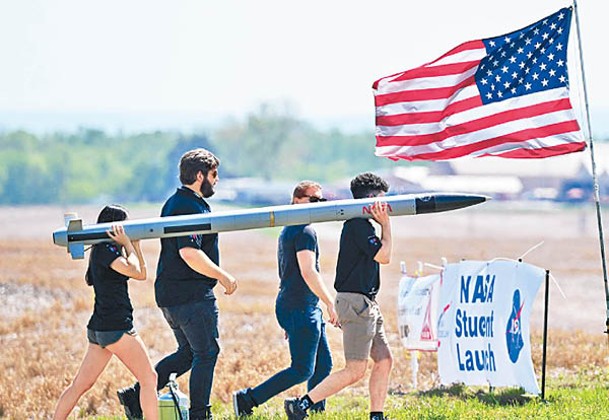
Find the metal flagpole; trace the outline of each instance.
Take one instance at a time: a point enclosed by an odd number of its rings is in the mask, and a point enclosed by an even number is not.
[[[573,4],[576,23],[577,35],[580,59],[586,116],[588,128],[588,140],[590,148],[591,162],[593,180],[594,196],[599,234],[600,248],[602,263],[604,284],[607,310],[606,315],[606,329],[605,333],[609,334],[609,289],[607,275],[607,267],[605,253],[603,229],[598,180],[596,172],[596,166],[590,116],[586,81],[584,69],[584,64],[583,53],[577,4],[577,0],[573,0]]]

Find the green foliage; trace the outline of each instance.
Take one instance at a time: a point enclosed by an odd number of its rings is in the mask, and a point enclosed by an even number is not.
[[[442,387],[428,391],[405,393],[391,390],[385,404],[385,415],[392,419],[432,420],[449,419],[550,419],[609,419],[609,407],[607,400],[609,374],[606,369],[598,369],[601,373],[595,376],[585,372],[576,374],[571,374],[558,380],[548,382],[545,401],[538,396],[526,394],[520,389],[512,388],[502,388],[489,391],[488,387],[468,387],[461,385]],[[351,395],[349,389],[327,399],[327,411],[322,414],[313,414],[308,417],[312,420],[364,420],[368,419],[369,402],[365,395]],[[284,418],[281,396],[274,398],[255,410],[254,415],[248,418],[260,420]],[[213,411],[221,418],[232,418],[232,405],[218,403],[213,405]]]
[[[179,184],[177,167],[180,157],[185,151],[198,147],[208,148],[221,158],[221,177],[257,177],[269,180],[282,180],[291,181],[308,178],[323,182],[350,177],[364,170],[373,170],[394,165],[390,160],[374,156],[374,137],[372,133],[346,134],[338,130],[320,131],[308,123],[295,117],[287,110],[266,104],[242,120],[227,121],[212,134],[196,133],[188,136],[175,132],[157,132],[126,135],[120,134],[111,135],[100,130],[82,129],[72,133],[56,133],[39,136],[22,131],[0,133],[0,205],[45,204],[56,203],[60,204],[115,200],[120,202],[161,201]]]

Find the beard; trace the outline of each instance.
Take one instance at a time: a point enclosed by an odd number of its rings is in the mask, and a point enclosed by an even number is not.
[[[209,181],[206,177],[201,185],[200,191],[201,195],[205,198],[208,198],[214,195],[215,191],[214,192],[214,187]]]

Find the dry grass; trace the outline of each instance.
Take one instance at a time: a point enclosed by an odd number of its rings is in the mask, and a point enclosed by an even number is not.
[[[441,256],[453,261],[463,258],[486,259],[497,257],[517,257],[543,239],[544,245],[527,257],[527,261],[552,270],[567,298],[563,298],[555,285],[551,285],[550,332],[548,339],[548,386],[570,372],[587,371],[592,374],[607,365],[607,342],[602,332],[604,325],[604,295],[596,240],[589,213],[583,227],[579,210],[526,212],[515,218],[515,212],[483,211],[455,212],[438,215],[394,219],[394,263],[384,268],[381,301],[396,362],[390,386],[394,392],[411,390],[410,355],[402,349],[397,337],[395,302],[399,276],[399,259],[405,260],[411,269],[420,261],[438,264]],[[4,209],[12,214],[10,225],[2,226],[13,240],[0,239],[0,373],[0,418],[48,418],[60,393],[76,372],[86,345],[85,328],[92,306],[92,292],[82,279],[86,262],[70,260],[63,250],[49,243],[50,232],[32,225],[31,212],[24,211],[21,219],[10,209]],[[236,295],[225,298],[218,287],[222,352],[217,366],[213,397],[216,402],[228,402],[233,390],[258,383],[288,363],[287,345],[274,317],[274,301],[277,289],[276,261],[276,230],[227,233],[221,236],[222,265],[238,278],[240,285]],[[132,282],[131,293],[135,308],[136,324],[154,362],[173,350],[175,342],[155,303],[151,280],[143,283]],[[121,411],[115,396],[115,389],[133,382],[133,378],[119,362],[113,360],[92,390],[82,398],[74,415],[81,417],[121,415]],[[320,239],[322,271],[327,282],[332,282],[340,224],[329,223],[316,226]],[[437,385],[435,353],[420,354],[419,389],[429,389]],[[539,294],[533,312],[533,360],[539,375],[541,362],[541,333],[543,302]],[[329,336],[337,367],[344,365],[340,332],[330,327]],[[157,241],[146,241],[143,246],[150,265],[155,266],[158,253]],[[347,392],[364,395],[366,383]],[[151,210],[143,210],[134,217],[150,216]],[[292,396],[304,390],[299,387],[287,392]],[[187,389],[186,378],[180,378],[181,388]],[[48,214],[61,214],[54,210]]]

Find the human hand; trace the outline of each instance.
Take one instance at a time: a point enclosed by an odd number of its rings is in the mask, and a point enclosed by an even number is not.
[[[375,221],[379,223],[382,227],[389,223],[389,219],[388,206],[386,202],[376,201],[371,207],[371,213]]]
[[[120,245],[124,247],[128,245],[130,241],[130,239],[124,230],[123,226],[119,224],[113,224],[111,229],[107,231],[108,236],[114,241]]]
[[[329,317],[328,322],[334,326],[336,327],[340,327],[340,323],[339,322],[337,313],[335,309],[334,304],[328,304],[326,307],[328,314]]]
[[[232,276],[230,274],[226,274],[226,275],[218,279],[218,280],[224,288],[225,290],[224,294],[229,295],[233,294],[236,290],[238,285],[236,279]]]

